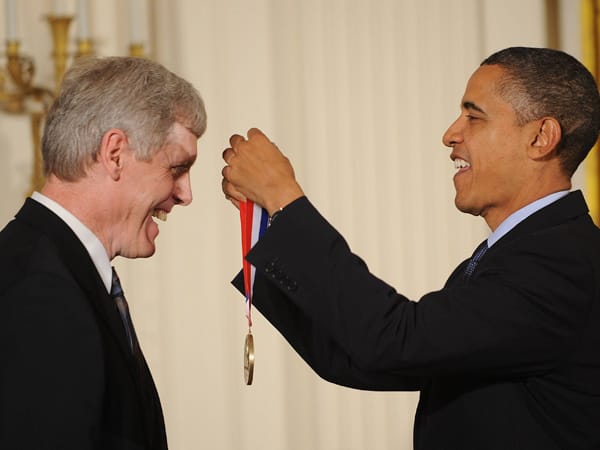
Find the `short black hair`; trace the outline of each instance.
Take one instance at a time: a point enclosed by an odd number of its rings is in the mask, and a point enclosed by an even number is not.
[[[481,65],[500,65],[508,75],[499,85],[499,94],[512,105],[516,112],[520,125],[544,117],[554,117],[561,125],[562,137],[555,150],[566,173],[571,176],[597,141],[600,129],[600,97],[596,81],[588,69],[574,57],[562,51],[546,48],[510,47],[495,53],[484,60]]]

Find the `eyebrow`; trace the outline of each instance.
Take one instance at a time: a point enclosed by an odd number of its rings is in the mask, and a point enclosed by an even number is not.
[[[474,110],[479,112],[483,114],[487,114],[483,109],[474,103],[469,101],[465,101],[462,105],[464,109],[470,110]]]
[[[188,159],[178,162],[180,163],[175,163],[174,166],[178,167],[182,167],[191,168],[195,162],[196,158],[188,158]]]
[[[194,164],[198,156],[198,154],[191,155],[180,148],[174,156],[172,164],[174,166],[185,166],[189,168]]]

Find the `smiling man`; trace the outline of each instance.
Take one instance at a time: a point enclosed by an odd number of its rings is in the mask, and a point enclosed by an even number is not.
[[[487,58],[468,81],[459,116],[442,137],[457,170],[454,180],[458,210],[485,218],[492,234],[451,275],[443,288],[412,301],[370,273],[364,262],[352,252],[341,235],[313,208],[297,182],[290,163],[260,130],[251,129],[246,137],[234,135],[224,153],[223,192],[236,206],[247,197],[267,209],[272,218],[271,225],[247,256],[260,275],[255,279],[253,303],[321,377],[340,385],[370,390],[419,390],[421,394],[414,425],[414,447],[418,450],[592,450],[600,447],[600,230],[592,223],[581,191],[571,191],[571,177],[598,138],[600,127],[600,96],[593,76],[573,57],[555,50],[532,48],[507,48]],[[239,275],[234,284],[241,290]]]
[[[528,110],[534,108],[532,100],[527,100],[527,95],[507,94],[503,84],[510,83],[511,72],[500,64],[492,64],[488,62],[478,69],[468,82],[462,105],[462,113],[444,134],[443,143],[452,149],[451,157],[458,170],[454,178],[456,193],[455,202],[458,210],[483,217],[492,231],[497,229],[500,224],[514,212],[536,200],[553,193],[570,189],[572,170],[564,168],[563,157],[558,157],[561,134],[569,132],[570,126],[561,131],[561,126],[553,111],[546,111],[546,115],[530,120],[523,121],[512,104],[516,101],[516,106]],[[554,98],[551,106],[555,108],[567,108],[573,100],[568,93],[561,93],[553,89],[551,94]],[[590,126],[587,138],[588,145],[596,140]],[[562,99],[567,105],[561,105],[561,94],[568,97]],[[571,111],[561,110],[563,116]],[[582,111],[572,113],[583,115]],[[588,122],[595,118],[590,116]]]
[[[192,85],[155,62],[139,58],[114,57],[80,59],[65,75],[61,89],[48,114],[42,144],[46,182],[41,192],[35,192],[0,234],[0,448],[31,450],[58,449],[71,450],[137,449],[158,450],[167,449],[166,433],[159,398],[135,333],[120,284],[110,262],[117,256],[133,258],[153,256],[159,229],[157,219],[164,221],[175,205],[188,205],[192,200],[190,169],[197,156],[197,140],[205,132],[206,116],[203,101]]]

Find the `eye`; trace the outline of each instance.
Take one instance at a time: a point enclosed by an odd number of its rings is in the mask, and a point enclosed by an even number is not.
[[[464,117],[466,117],[468,121],[472,121],[480,119],[479,117],[469,114],[468,114]]]
[[[179,165],[171,167],[171,172],[174,178],[177,178],[183,175],[189,171],[190,167],[189,165]]]

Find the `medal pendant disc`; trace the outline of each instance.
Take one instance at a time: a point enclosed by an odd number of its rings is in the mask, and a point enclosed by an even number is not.
[[[251,385],[253,380],[254,358],[254,348],[253,337],[250,331],[245,338],[244,353],[244,376],[246,385]]]

